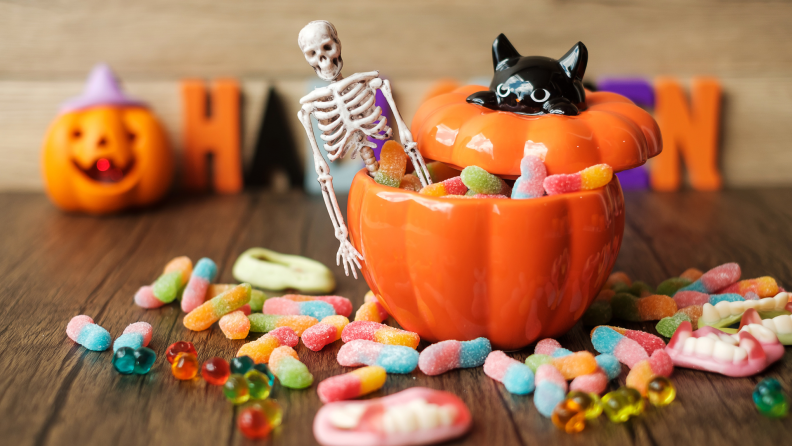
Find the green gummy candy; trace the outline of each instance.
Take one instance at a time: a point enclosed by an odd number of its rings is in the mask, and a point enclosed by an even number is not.
[[[611,303],[603,300],[599,301],[595,301],[583,315],[582,317],[582,321],[585,326],[590,326],[605,325],[611,321],[613,314]]]
[[[659,284],[655,293],[659,295],[665,295],[671,297],[680,289],[691,284],[693,282],[688,279],[679,277],[675,277],[666,280]]]
[[[374,176],[374,180],[379,184],[396,188],[400,186],[401,179],[391,175],[386,174],[381,171],[377,171]]]
[[[640,281],[635,281],[630,287],[628,292],[633,295],[637,297],[642,297],[642,293],[645,291],[649,293],[650,295],[655,293],[649,285],[644,282]]]
[[[251,297],[249,303],[251,311],[258,312],[262,311],[265,302],[268,298],[265,293],[259,290],[251,290]]]
[[[630,291],[630,287],[626,284],[622,282],[617,282],[619,283],[614,284],[611,289],[616,293],[629,293]]]
[[[678,312],[672,316],[661,319],[656,326],[656,329],[658,333],[667,338],[671,338],[681,323],[685,321],[692,322],[688,315],[682,312]]]
[[[540,354],[533,354],[526,358],[525,363],[531,370],[535,373],[539,366],[546,364],[551,364],[554,358],[548,355]]]
[[[283,386],[288,388],[297,389],[301,389],[310,386],[313,382],[313,377],[305,364],[291,357],[283,357],[278,364],[278,369],[276,375]]]
[[[614,318],[629,321],[634,321],[636,322],[641,321],[640,315],[637,306],[637,302],[638,298],[631,294],[627,293],[616,293],[611,300],[612,313]]]
[[[278,315],[267,315],[259,313],[254,313],[247,316],[250,322],[250,332],[261,332],[266,333],[271,331],[277,328]]]
[[[155,297],[166,304],[171,302],[176,299],[182,285],[181,281],[182,275],[182,271],[175,271],[162,275],[153,283],[153,293]]]
[[[477,166],[467,166],[461,173],[461,177],[463,184],[471,190],[479,194],[498,194],[502,189],[502,180],[498,177],[489,173],[485,170]]]

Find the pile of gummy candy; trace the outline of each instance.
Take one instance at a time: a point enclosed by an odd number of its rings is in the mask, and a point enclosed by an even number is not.
[[[344,342],[336,357],[342,367],[361,367],[351,372],[325,379],[317,385],[317,395],[326,406],[317,414],[314,433],[321,444],[344,444],[353,434],[371,432],[371,423],[361,421],[369,408],[379,404],[383,414],[376,429],[389,437],[389,444],[416,444],[416,437],[438,442],[463,434],[470,427],[470,415],[463,403],[449,403],[454,396],[414,396],[406,403],[387,402],[392,398],[415,389],[361,403],[344,403],[382,388],[388,374],[407,374],[417,369],[430,377],[461,368],[483,367],[485,375],[503,384],[508,392],[521,395],[532,394],[536,410],[568,434],[583,430],[587,421],[604,413],[613,422],[622,422],[644,411],[644,396],[655,406],[669,405],[677,393],[669,378],[676,366],[696,368],[732,376],[746,376],[758,373],[783,355],[783,345],[792,342],[792,305],[788,294],[770,277],[740,281],[739,265],[725,264],[704,273],[692,269],[662,283],[655,290],[641,282],[633,282],[623,273],[612,274],[583,320],[594,327],[590,338],[598,356],[587,351],[571,352],[549,337],[538,342],[532,355],[520,362],[501,351],[493,351],[488,339],[480,338],[468,341],[445,340],[418,351],[419,335],[383,324],[389,314],[370,291],[351,323],[352,302],[341,296],[312,296],[293,294],[271,298],[247,284],[212,284],[218,272],[214,261],[203,257],[194,266],[188,257],[177,257],[166,265],[162,275],[150,286],[143,286],[135,295],[135,304],[150,309],[177,301],[186,314],[182,322],[188,330],[203,331],[217,323],[228,339],[246,339],[251,332],[266,334],[242,346],[230,362],[215,356],[199,366],[195,345],[181,341],[169,346],[165,355],[175,379],[192,380],[200,373],[205,382],[221,387],[227,399],[235,405],[244,404],[236,423],[246,438],[264,438],[282,422],[282,410],[276,401],[268,398],[276,381],[286,388],[303,389],[313,386],[313,375],[294,349],[300,340],[314,353],[339,339]],[[144,322],[131,323],[116,340],[86,315],[75,316],[66,327],[68,337],[90,350],[103,351],[113,346],[112,366],[121,374],[147,374],[156,361],[156,353],[147,347],[152,337],[152,326]],[[777,380],[767,378],[758,384],[753,397],[759,412],[776,417],[786,416],[789,404]],[[668,342],[652,333],[606,325],[613,317],[629,321],[660,320],[656,331],[672,339]],[[604,395],[610,382],[621,374],[622,363],[629,368],[625,386]],[[740,328],[728,328],[739,321]]]
[[[431,162],[426,165],[433,183],[423,188],[418,177],[411,173],[406,173],[408,158],[401,145],[393,141],[389,141],[384,144],[380,156],[379,169],[374,175],[374,180],[379,184],[418,192],[425,195],[449,198],[499,198],[528,199],[551,195],[596,189],[607,185],[613,177],[613,170],[608,164],[594,165],[576,173],[548,175],[544,162],[545,151],[527,155],[521,161],[521,175],[514,183],[513,188],[502,179],[477,166],[468,166],[460,172],[441,162]]]

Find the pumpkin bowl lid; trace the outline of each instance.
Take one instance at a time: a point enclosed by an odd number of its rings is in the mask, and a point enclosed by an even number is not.
[[[413,120],[411,129],[422,155],[431,160],[440,161],[459,168],[475,165],[504,178],[517,178],[520,174],[520,162],[525,155],[532,154],[543,158],[549,175],[574,173],[594,165],[606,163],[616,172],[638,167],[662,151],[662,142],[659,127],[650,114],[625,97],[611,92],[586,92],[586,108],[577,115],[571,116],[550,114],[540,115],[526,115],[489,109],[466,101],[467,97],[474,93],[487,90],[484,86],[470,85],[429,99],[420,106]]]

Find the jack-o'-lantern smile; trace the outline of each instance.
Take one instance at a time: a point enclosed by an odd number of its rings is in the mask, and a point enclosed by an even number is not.
[[[82,168],[77,162],[73,160],[74,166],[93,181],[105,183],[117,183],[127,176],[134,166],[134,158],[125,166],[117,166],[111,159],[105,158],[100,158],[87,169]]]

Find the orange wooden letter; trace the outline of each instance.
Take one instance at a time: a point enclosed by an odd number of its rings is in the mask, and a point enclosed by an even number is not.
[[[720,190],[722,180],[717,164],[721,90],[719,82],[713,78],[695,78],[692,83],[690,106],[688,106],[682,87],[672,78],[658,78],[655,85],[655,116],[661,131],[663,142],[663,152],[652,161],[650,182],[653,190],[668,191],[678,190],[681,184],[680,155],[684,158],[692,187],[697,190]]]
[[[238,83],[230,78],[214,81],[210,99],[211,113],[207,112],[207,90],[204,82],[200,80],[186,80],[182,82],[182,90],[184,125],[184,182],[186,189],[194,191],[208,191],[208,180],[209,176],[207,158],[210,153],[213,157],[212,186],[217,193],[237,193],[243,189],[241,158],[240,113],[240,89]]]

